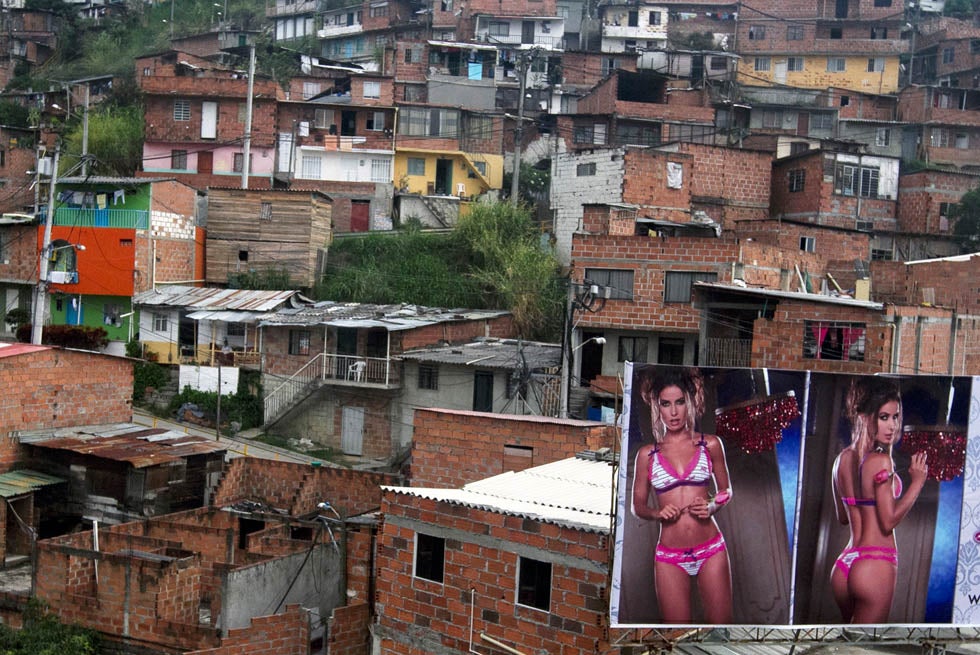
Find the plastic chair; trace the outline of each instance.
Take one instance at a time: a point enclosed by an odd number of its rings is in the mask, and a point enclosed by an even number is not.
[[[353,379],[356,381],[360,382],[366,368],[366,361],[360,360],[355,362],[348,367],[347,380]]]

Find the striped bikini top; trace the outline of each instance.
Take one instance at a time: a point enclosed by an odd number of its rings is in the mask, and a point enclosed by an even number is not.
[[[712,477],[712,464],[706,442],[702,434],[701,439],[697,444],[697,450],[683,473],[678,474],[660,452],[659,445],[650,454],[650,460],[648,468],[648,479],[655,492],[660,494],[680,486],[706,486]]]

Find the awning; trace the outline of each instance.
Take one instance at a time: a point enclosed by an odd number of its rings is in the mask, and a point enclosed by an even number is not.
[[[454,48],[468,50],[474,50],[497,51],[498,49],[496,46],[483,44],[457,42],[443,41],[429,40],[428,44],[433,46]]]

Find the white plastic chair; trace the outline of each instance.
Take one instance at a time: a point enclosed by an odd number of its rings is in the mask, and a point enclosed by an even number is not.
[[[348,367],[347,380],[353,379],[359,382],[361,381],[366,367],[366,361],[360,360],[355,362]]]

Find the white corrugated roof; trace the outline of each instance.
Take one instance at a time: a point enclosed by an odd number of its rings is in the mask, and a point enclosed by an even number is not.
[[[508,472],[466,485],[460,489],[416,488],[410,487],[383,487],[398,493],[554,523],[585,530],[608,533],[610,529],[610,507],[614,469],[609,461],[601,461],[580,457],[574,457],[517,472]]]
[[[258,312],[263,313],[276,311],[291,303],[297,305],[313,302],[303,297],[297,290],[251,290],[185,286],[181,285],[165,285],[137,294],[133,301],[135,305],[176,307],[199,311],[240,311],[252,313]]]

